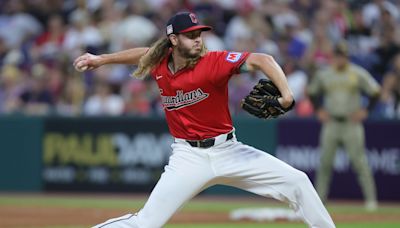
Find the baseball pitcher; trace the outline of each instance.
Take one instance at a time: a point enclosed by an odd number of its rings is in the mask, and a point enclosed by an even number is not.
[[[173,150],[169,162],[145,205],[139,212],[111,219],[94,227],[101,228],[161,228],[182,205],[207,187],[217,184],[233,186],[263,196],[286,202],[300,215],[309,227],[318,228],[333,228],[335,225],[316,192],[306,174],[262,151],[237,141],[228,106],[228,81],[234,74],[259,70],[269,77],[269,81],[261,80],[249,95],[243,99],[242,107],[252,114],[262,118],[273,118],[282,115],[293,107],[294,101],[283,71],[271,56],[263,54],[222,51],[208,52],[203,44],[201,33],[212,28],[200,24],[193,13],[181,12],[171,17],[166,26],[166,35],[149,48],[136,48],[110,54],[100,55],[85,54],[77,58],[74,63],[75,68],[80,71],[93,69],[106,64],[134,64],[139,66],[133,75],[137,77],[149,74],[157,83],[170,132],[175,139],[172,145]]]

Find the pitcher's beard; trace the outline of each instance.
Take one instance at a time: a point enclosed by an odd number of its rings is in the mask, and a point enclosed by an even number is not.
[[[195,59],[200,57],[201,50],[194,52],[196,53],[191,53],[191,50],[193,49],[188,49],[182,46],[178,46],[177,49],[180,55],[184,57],[184,58],[191,59]]]

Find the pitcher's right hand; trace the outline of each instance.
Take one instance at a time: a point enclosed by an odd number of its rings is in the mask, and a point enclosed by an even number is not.
[[[99,67],[102,65],[101,60],[101,56],[95,55],[88,53],[86,53],[76,58],[73,64],[75,69],[80,72],[86,71],[87,70],[91,70]]]

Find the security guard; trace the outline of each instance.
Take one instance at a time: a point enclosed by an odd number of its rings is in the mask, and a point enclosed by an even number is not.
[[[340,42],[335,46],[332,64],[316,73],[307,90],[316,111],[316,115],[322,124],[322,128],[320,138],[321,157],[320,164],[316,177],[316,188],[322,200],[326,201],[330,183],[333,163],[338,146],[343,146],[348,154],[353,167],[358,176],[358,180],[363,192],[365,199],[365,205],[367,210],[374,210],[377,208],[376,189],[372,173],[369,167],[365,153],[365,143],[364,128],[361,122],[368,117],[368,110],[371,110],[378,99],[379,95],[380,87],[371,75],[364,69],[350,62],[348,56],[348,48],[346,42]],[[365,93],[369,98],[369,102],[368,107],[363,107],[362,102],[362,94]]]

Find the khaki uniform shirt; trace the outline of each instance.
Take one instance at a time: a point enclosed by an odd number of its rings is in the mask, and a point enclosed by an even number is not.
[[[338,71],[330,66],[317,72],[313,79],[308,87],[308,92],[311,96],[321,94],[324,96],[324,107],[331,116],[342,117],[347,117],[352,113],[358,110],[362,107],[361,98],[362,92],[366,93],[367,95],[372,96],[379,92],[380,86],[372,76],[364,69],[350,62],[344,71]]]

